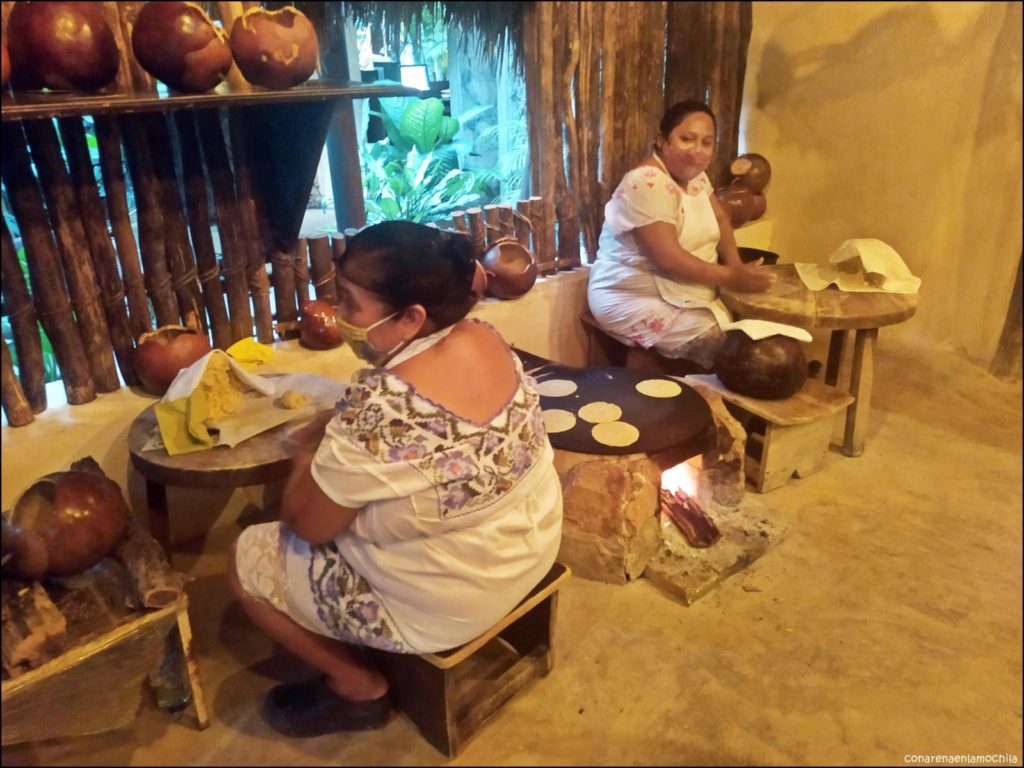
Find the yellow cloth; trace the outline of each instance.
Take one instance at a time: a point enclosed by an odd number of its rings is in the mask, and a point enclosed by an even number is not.
[[[273,352],[271,347],[258,343],[252,337],[238,340],[225,351],[238,363],[247,370],[251,370],[265,362],[272,356]]]
[[[180,398],[169,402],[158,402],[154,408],[158,423],[161,438],[169,455],[174,455],[207,449],[212,446],[197,441],[191,436],[188,425],[189,398]]]

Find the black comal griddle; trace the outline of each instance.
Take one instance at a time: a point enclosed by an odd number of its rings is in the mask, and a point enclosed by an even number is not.
[[[702,453],[713,445],[714,427],[710,407],[701,395],[681,381],[653,373],[613,367],[574,367],[561,364],[515,348],[527,372],[541,383],[555,379],[567,380],[576,384],[576,391],[564,397],[540,396],[542,410],[558,409],[568,411],[577,416],[576,423],[569,431],[548,434],[553,448],[582,453],[605,455],[619,455],[643,453],[651,455],[669,451],[679,452],[685,458]],[[619,447],[605,445],[592,438],[591,430],[595,425],[578,417],[578,410],[587,404],[598,401],[616,404],[623,411],[620,420],[635,426],[639,432],[639,439],[629,446]],[[635,387],[638,383],[652,379],[666,379],[679,385],[682,391],[674,397],[662,398],[641,394]]]

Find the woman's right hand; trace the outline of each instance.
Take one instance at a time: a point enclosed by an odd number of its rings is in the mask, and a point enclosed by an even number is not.
[[[776,275],[771,271],[762,266],[763,259],[759,259],[754,262],[741,264],[729,267],[723,285],[731,290],[741,292],[765,292],[775,283]]]

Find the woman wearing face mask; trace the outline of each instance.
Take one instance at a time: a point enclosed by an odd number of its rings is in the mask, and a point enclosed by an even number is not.
[[[491,326],[465,317],[479,296],[473,289],[478,268],[469,238],[408,222],[387,222],[367,228],[351,239],[340,266],[339,320],[348,342],[372,366],[359,371],[335,410],[293,437],[299,449],[283,493],[279,523],[249,526],[237,539],[227,573],[233,591],[253,621],[272,638],[323,672],[316,680],[274,686],[264,700],[263,716],[276,730],[295,737],[383,726],[389,713],[386,678],[362,655],[361,646],[411,654],[454,648],[481,634],[513,608],[550,569],[560,544],[562,507],[561,491],[536,392],[516,356]]]
[[[740,260],[728,214],[717,200],[705,171],[715,153],[716,121],[711,109],[700,101],[686,101],[671,105],[662,118],[653,154],[625,175],[606,206],[597,259],[591,267],[587,298],[593,316],[609,334],[630,346],[652,348],[667,358],[685,358],[709,369],[723,337],[720,327],[732,320],[728,311],[717,297],[718,286],[747,291],[767,291],[775,277],[757,264],[747,265]]]

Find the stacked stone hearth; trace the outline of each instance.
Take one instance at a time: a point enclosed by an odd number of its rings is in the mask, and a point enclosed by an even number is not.
[[[577,577],[623,585],[643,575],[671,597],[688,605],[762,555],[781,535],[781,530],[771,521],[770,512],[761,501],[745,494],[744,460],[746,435],[740,423],[730,415],[720,397],[703,391],[712,409],[715,433],[714,444],[707,452],[686,461],[696,477],[696,501],[721,532],[721,538],[708,548],[695,548],[660,510],[661,474],[671,456],[638,454],[603,456],[555,450],[555,465],[561,479],[564,499],[563,532],[559,560],[569,565]]]

